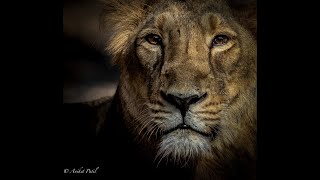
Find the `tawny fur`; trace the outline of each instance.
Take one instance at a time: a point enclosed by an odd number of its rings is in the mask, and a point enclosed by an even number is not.
[[[115,64],[119,65],[121,72],[118,93],[121,108],[128,131],[135,136],[136,143],[141,144],[155,155],[156,164],[162,161],[170,161],[181,166],[192,164],[195,179],[228,179],[226,173],[238,171],[238,166],[247,166],[242,168],[255,178],[256,140],[256,34],[255,4],[234,9],[230,1],[218,0],[187,0],[183,1],[163,0],[119,0],[117,1],[107,1],[101,20],[104,30],[108,32],[107,52],[111,55]],[[180,93],[186,96],[192,94],[207,93],[207,97],[201,102],[191,106],[186,113],[185,122],[194,128],[204,133],[211,134],[216,131],[215,137],[208,137],[189,130],[177,130],[165,135],[163,133],[181,123],[182,119],[180,111],[160,97],[160,91],[172,93]],[[229,35],[230,39],[228,43],[223,46],[211,47],[212,39],[219,34]],[[149,34],[155,34],[161,37],[162,45],[152,45],[144,38]],[[234,162],[241,163],[236,167]]]

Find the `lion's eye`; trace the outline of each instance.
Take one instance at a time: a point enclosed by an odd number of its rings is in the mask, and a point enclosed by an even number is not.
[[[227,44],[230,39],[228,36],[224,35],[219,35],[215,36],[212,42],[212,47],[217,46],[221,46]]]
[[[153,45],[161,45],[162,41],[162,40],[158,35],[152,34],[148,34],[150,35],[145,36],[146,41]]]

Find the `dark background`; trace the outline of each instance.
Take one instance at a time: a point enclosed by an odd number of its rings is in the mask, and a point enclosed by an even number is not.
[[[107,167],[102,162],[102,156],[98,156],[98,150],[96,142],[96,131],[95,111],[78,102],[95,100],[104,97],[111,97],[115,93],[118,81],[118,76],[119,72],[118,67],[111,65],[110,58],[105,50],[105,39],[99,27],[99,18],[103,4],[97,0],[63,0],[63,51],[62,55],[63,71],[63,106],[62,119],[64,127],[64,142],[62,147],[63,151],[63,162],[61,172],[65,169],[71,170],[74,168],[77,170],[82,167],[91,169],[100,168],[96,174],[63,174],[69,176],[105,176],[104,172]]]
[[[315,156],[318,152],[314,146],[319,141],[315,139],[319,127],[310,124],[318,119],[312,116],[310,112],[318,112],[318,106],[312,106],[309,100],[318,102],[313,95],[318,94],[317,90],[313,85],[320,80],[315,79],[309,84],[306,80],[312,77],[318,78],[318,66],[312,66],[310,62],[317,62],[310,51],[317,52],[318,46],[311,46],[315,40],[316,28],[312,26],[317,21],[311,18],[316,16],[309,14],[318,10],[312,10],[309,3],[294,2],[266,1],[258,1],[258,175],[259,179],[290,179],[294,177],[300,179],[314,179],[312,175],[318,172],[318,167],[313,165],[313,161],[317,162]],[[118,71],[116,67],[111,67],[109,58],[105,54],[103,44],[104,40],[99,31],[98,20],[101,3],[95,0],[63,0],[63,102],[76,102],[93,99],[113,94],[117,81],[117,75]],[[71,163],[63,163],[63,169],[87,165],[77,161],[83,153],[77,149],[84,148],[78,145],[71,149],[76,149],[77,151],[71,153],[66,146],[64,153]],[[81,131],[72,131],[79,128],[72,126],[66,126],[72,137],[78,137],[79,142],[83,136],[77,136]],[[67,124],[72,125],[70,119],[66,118]],[[75,155],[70,158],[70,154]],[[70,147],[76,143],[69,145]],[[86,143],[85,146],[91,143]]]
[[[97,0],[64,0],[63,3],[63,78],[63,103],[71,103],[92,100],[113,95],[115,91],[118,79],[118,71],[117,67],[112,66],[105,50],[105,39],[102,35],[102,32],[99,28],[99,17],[103,4]]]

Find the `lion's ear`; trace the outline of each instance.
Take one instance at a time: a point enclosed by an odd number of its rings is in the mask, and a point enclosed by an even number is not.
[[[257,27],[257,6],[256,1],[258,0],[227,0],[228,3],[230,7],[235,18],[238,18],[239,22],[245,27],[252,33],[254,37],[256,37]]]
[[[130,46],[133,42],[131,38],[134,34],[141,21],[142,23],[146,13],[143,9],[143,4],[141,1],[133,0],[104,0],[104,7],[100,17],[100,27],[107,40],[106,45],[106,49],[109,54],[113,57],[113,63],[119,64],[122,59],[124,59],[129,50]]]

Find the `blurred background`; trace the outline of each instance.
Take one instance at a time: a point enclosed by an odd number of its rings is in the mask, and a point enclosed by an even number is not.
[[[103,5],[100,0],[63,0],[63,74],[63,103],[71,103],[87,101],[101,98],[102,97],[112,96],[115,92],[118,80],[119,70],[115,67],[111,66],[110,59],[105,51],[105,40],[99,27],[99,18]]]

